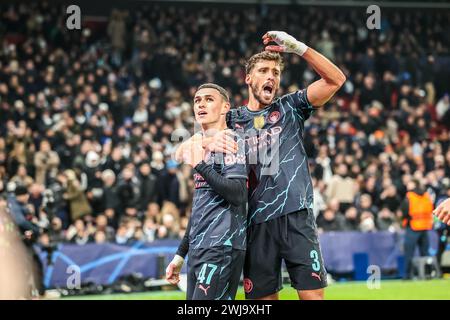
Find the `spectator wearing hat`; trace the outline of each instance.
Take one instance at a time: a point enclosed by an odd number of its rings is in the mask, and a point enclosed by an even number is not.
[[[43,284],[43,266],[38,256],[34,250],[33,245],[36,242],[40,235],[41,231],[38,225],[38,220],[34,214],[32,205],[28,204],[29,197],[29,193],[26,187],[21,185],[17,185],[14,191],[14,194],[10,193],[8,196],[8,206],[13,220],[17,225],[22,236],[23,241],[27,249],[28,253],[32,258],[36,268],[37,274],[36,284],[40,295],[45,294],[45,288]]]
[[[15,189],[13,195],[11,192],[8,196],[8,203],[12,217],[22,233],[26,234],[29,239],[31,239],[31,235],[38,236],[40,231],[37,225],[37,219],[34,214],[33,206],[29,202],[29,194],[28,190],[25,186],[19,185]]]

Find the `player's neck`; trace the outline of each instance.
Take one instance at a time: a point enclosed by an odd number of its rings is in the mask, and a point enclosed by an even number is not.
[[[226,128],[226,123],[218,122],[214,123],[204,124],[201,125],[202,129],[202,132],[204,136],[208,137],[212,136],[219,131],[227,129]]]
[[[256,112],[260,111],[266,108],[268,106],[261,103],[255,98],[252,92],[250,92],[249,96],[249,100],[247,104],[247,108],[251,111]]]

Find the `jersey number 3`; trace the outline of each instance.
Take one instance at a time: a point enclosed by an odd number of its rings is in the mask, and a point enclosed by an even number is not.
[[[317,272],[320,271],[321,265],[319,259],[318,252],[316,250],[312,250],[310,253],[310,256],[313,260],[312,266],[313,270]]]

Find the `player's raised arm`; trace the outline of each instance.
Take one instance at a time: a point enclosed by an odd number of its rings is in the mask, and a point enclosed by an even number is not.
[[[307,97],[312,106],[318,107],[323,106],[339,89],[344,83],[346,78],[342,71],[328,59],[318,52],[304,44],[285,32],[281,31],[268,31],[263,37],[263,41],[265,45],[272,41],[276,42],[278,44],[265,46],[267,51],[296,53],[306,60],[311,67],[321,76],[321,79],[316,81],[307,87]]]

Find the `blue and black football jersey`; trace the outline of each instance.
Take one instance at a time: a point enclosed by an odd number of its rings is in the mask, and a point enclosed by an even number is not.
[[[207,248],[219,246],[230,246],[236,249],[246,250],[246,233],[247,203],[238,207],[229,203],[215,191],[199,173],[195,173],[194,178],[195,187],[191,220],[191,228],[189,236],[189,249]],[[210,153],[206,158],[205,163],[210,166],[218,173],[222,176],[228,178],[247,179],[245,149],[242,142],[237,154],[228,154]]]

